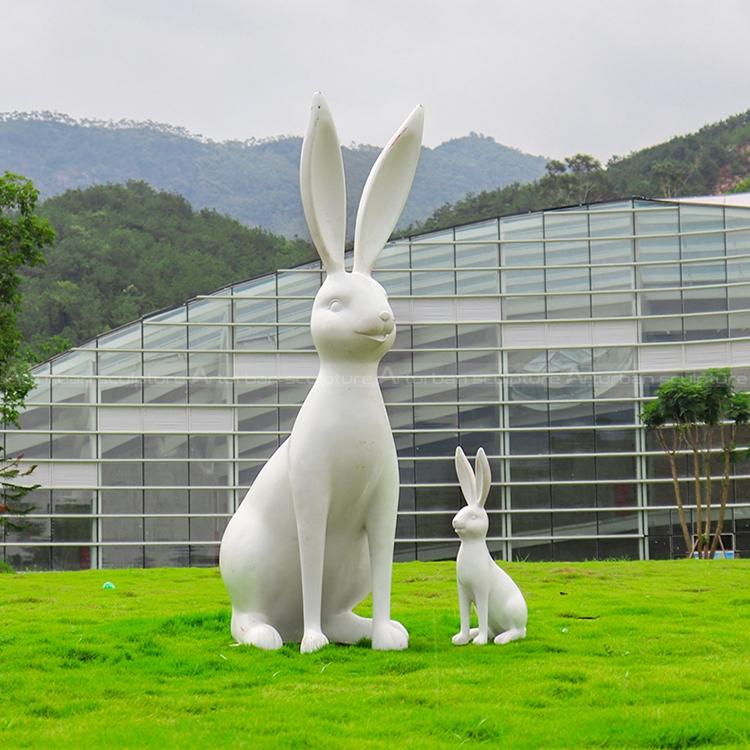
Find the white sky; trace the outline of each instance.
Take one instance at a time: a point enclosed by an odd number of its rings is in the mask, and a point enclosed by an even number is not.
[[[530,153],[559,158],[588,151],[602,160],[652,145],[750,109],[750,1],[744,0],[397,0],[0,0],[0,112],[50,110],[78,118],[151,120],[184,127],[190,132],[221,140],[303,133],[312,92],[322,90],[333,110],[341,141],[383,145],[417,102],[426,108],[425,142],[428,147],[475,130]]]

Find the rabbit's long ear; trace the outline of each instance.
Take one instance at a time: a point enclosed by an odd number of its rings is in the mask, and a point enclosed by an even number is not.
[[[314,95],[307,129],[302,148],[300,168],[300,186],[303,208],[313,241],[328,274],[344,269],[344,251],[346,220],[346,200],[344,170],[341,149],[331,112],[323,96],[319,92]]]
[[[458,480],[465,498],[468,504],[472,505],[476,504],[476,495],[477,489],[475,476],[470,464],[461,447],[458,446],[455,453],[455,463]]]
[[[491,486],[491,472],[489,462],[484,450],[481,446],[477,453],[475,463],[477,491],[477,503],[483,508],[486,502]]]
[[[409,116],[386,146],[374,165],[365,185],[357,214],[354,243],[354,272],[370,274],[377,258],[391,234],[400,216],[407,199],[415,174],[420,153],[423,129],[423,108],[419,105]]]

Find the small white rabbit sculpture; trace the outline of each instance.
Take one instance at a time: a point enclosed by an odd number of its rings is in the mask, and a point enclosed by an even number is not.
[[[418,106],[389,142],[374,165],[365,185],[356,220],[353,271],[347,272],[344,265],[346,199],[342,153],[332,117],[322,94],[315,94],[302,150],[300,173],[302,202],[312,238],[328,275],[312,303],[311,332],[320,360],[319,375],[302,405],[290,435],[266,463],[228,525],[221,543],[220,571],[232,602],[231,634],[238,642],[266,649],[280,648],[284,641],[300,642],[302,653],[315,651],[330,642],[354,643],[369,637],[375,650],[406,649],[409,635],[401,624],[390,619],[391,575],[399,490],[397,455],[377,376],[378,363],[395,341],[395,320],[384,289],[370,274],[401,213],[414,177],[421,146],[424,110]],[[372,619],[356,616],[351,610],[372,591]]]
[[[526,637],[527,607],[521,591],[509,575],[500,568],[490,554],[486,544],[489,521],[484,506],[490,490],[491,482],[490,466],[483,448],[478,449],[475,474],[460,445],[455,454],[456,470],[461,488],[468,505],[460,510],[453,519],[453,526],[461,541],[456,563],[461,629],[452,639],[454,645],[465,645],[471,640],[474,644],[483,645],[492,637],[497,645]],[[480,627],[470,628],[471,606],[474,602]]]

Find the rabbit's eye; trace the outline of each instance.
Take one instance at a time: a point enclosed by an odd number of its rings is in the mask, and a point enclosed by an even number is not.
[[[340,312],[343,308],[343,304],[337,299],[335,299],[330,302],[328,306],[328,310],[335,312]]]

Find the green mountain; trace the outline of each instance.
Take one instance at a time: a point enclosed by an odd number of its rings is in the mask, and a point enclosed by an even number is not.
[[[315,250],[305,241],[273,235],[262,229],[248,227],[231,218],[208,209],[194,210],[186,199],[176,194],[156,191],[144,182],[130,182],[125,185],[103,185],[71,190],[42,202],[37,213],[48,218],[56,233],[55,246],[46,251],[46,265],[23,270],[23,309],[18,321],[26,342],[42,356],[50,355],[49,340],[59,336],[63,341],[53,342],[53,349],[67,348],[158,309],[172,306],[227,284],[313,259]]]
[[[582,203],[633,197],[662,198],[750,191],[750,110],[718,123],[706,126],[695,133],[676,137],[665,143],[653,146],[623,157],[612,157],[604,168],[594,157],[582,154],[548,162],[544,176],[525,185],[519,181],[512,185],[470,193],[454,203],[448,202],[436,209],[426,220],[415,222],[401,232],[429,231],[498,216]]]
[[[124,123],[78,122],[64,115],[45,113],[0,114],[0,168],[31,178],[44,199],[72,188],[83,188],[97,184],[144,181],[155,188],[181,194],[196,208],[207,207],[229,215],[249,226],[261,226],[274,234],[308,237],[299,196],[299,158],[302,138],[296,137],[218,143],[196,137],[179,128],[151,123]],[[402,216],[402,227],[426,217],[442,204],[459,199],[470,190],[489,190],[499,185],[536,180],[543,174],[547,158],[529,155],[495,142],[493,138],[472,134],[423,151],[411,194]],[[381,148],[370,146],[354,146],[342,148],[347,177],[349,236],[353,235],[354,219],[362,186]]]

